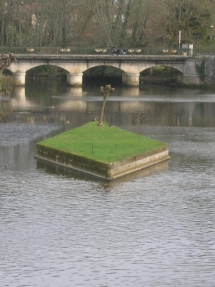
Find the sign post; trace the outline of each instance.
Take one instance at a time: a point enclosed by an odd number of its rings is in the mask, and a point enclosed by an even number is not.
[[[181,30],[179,30],[179,37],[178,41],[179,39],[178,43],[179,41],[178,52],[178,56],[180,54],[180,50],[181,38]]]

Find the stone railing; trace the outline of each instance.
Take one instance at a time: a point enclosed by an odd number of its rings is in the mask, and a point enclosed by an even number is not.
[[[61,54],[84,55],[111,55],[112,47],[65,47],[67,48],[61,47],[0,47],[0,53],[8,53],[10,52],[16,54]],[[152,47],[118,47],[121,49],[128,55],[185,55],[186,51],[181,48],[157,47],[158,48]],[[194,46],[193,51],[194,56],[198,55],[213,54],[215,53],[215,47],[207,46]]]

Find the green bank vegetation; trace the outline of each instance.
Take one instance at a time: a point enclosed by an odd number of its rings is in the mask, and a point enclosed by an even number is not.
[[[13,88],[13,78],[8,76],[0,75],[0,92],[3,91],[10,91],[10,93],[12,92]]]
[[[100,162],[109,163],[126,159],[146,153],[147,154],[154,150],[161,149],[167,146],[165,143],[152,139],[142,135],[132,133],[107,124],[103,122],[103,126],[97,126],[97,122],[91,122],[82,126],[65,132],[41,142],[37,146],[46,147],[55,151],[55,154],[59,154],[62,152],[71,154],[94,160]]]
[[[16,61],[16,58],[13,53],[9,52],[8,54],[1,53],[0,56],[0,96],[10,96],[11,93],[13,88],[13,78],[9,77],[10,73],[10,71],[7,71],[7,74],[4,74],[5,70],[14,62]]]
[[[11,77],[7,77],[2,75],[0,75],[0,114],[0,123],[4,122],[8,122],[9,119],[12,112],[12,109],[9,101],[7,100],[3,100],[1,99],[6,99],[9,97],[12,92],[13,88],[13,80]]]

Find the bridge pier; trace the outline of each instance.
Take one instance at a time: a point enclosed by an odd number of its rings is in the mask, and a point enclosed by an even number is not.
[[[128,86],[139,86],[139,78],[140,74],[138,73],[125,73],[125,71],[122,75],[122,81],[123,85]]]
[[[201,66],[202,60],[196,59],[189,59],[189,61],[186,61],[184,65],[184,69],[183,74],[181,80],[181,82],[185,85],[197,85],[201,84],[201,81],[196,67],[199,63]]]
[[[71,86],[82,86],[83,78],[83,73],[74,73],[76,74],[71,73],[67,73],[67,84]]]
[[[13,76],[14,84],[16,86],[25,86],[25,77],[26,73],[24,72],[15,72]]]
[[[200,85],[201,83],[200,79],[198,75],[189,75],[183,74],[185,75],[182,75],[181,79],[181,83],[185,85]]]

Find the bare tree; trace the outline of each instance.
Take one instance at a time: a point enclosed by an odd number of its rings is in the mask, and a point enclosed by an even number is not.
[[[16,61],[16,58],[13,53],[8,53],[10,54],[1,54],[0,57],[0,75],[2,75],[5,69],[11,65],[12,63]]]
[[[164,24],[165,25],[168,38],[170,44],[176,44],[178,36],[178,31],[181,30],[183,35],[183,40],[189,43],[189,42],[196,43],[200,43],[205,42],[207,36],[207,30],[211,27],[212,14],[211,12],[214,8],[210,0],[164,0],[164,4],[166,4],[166,8],[165,12],[166,12]]]
[[[173,45],[177,44],[178,32],[181,29],[184,41],[196,44],[206,42],[208,38],[211,25],[214,25],[215,17],[215,0],[108,0],[10,0],[0,0],[0,42],[2,47],[26,47],[31,46],[38,47],[48,46],[52,47],[67,46],[85,47],[120,46],[123,48],[130,47],[144,47],[148,42],[152,45],[160,45],[161,41]]]
[[[88,3],[90,9],[93,15],[93,18],[99,26],[106,40],[106,45],[113,45],[112,37],[111,36],[112,28],[112,24],[114,16],[113,10],[113,1],[110,1],[110,3],[107,1],[98,0],[98,1],[89,0]]]
[[[102,126],[103,119],[104,115],[104,111],[106,102],[110,94],[111,93],[115,91],[115,89],[110,87],[112,86],[110,85],[106,85],[105,87],[101,86],[100,90],[103,94],[104,98],[103,99],[100,115],[99,121],[97,125],[100,126]]]

